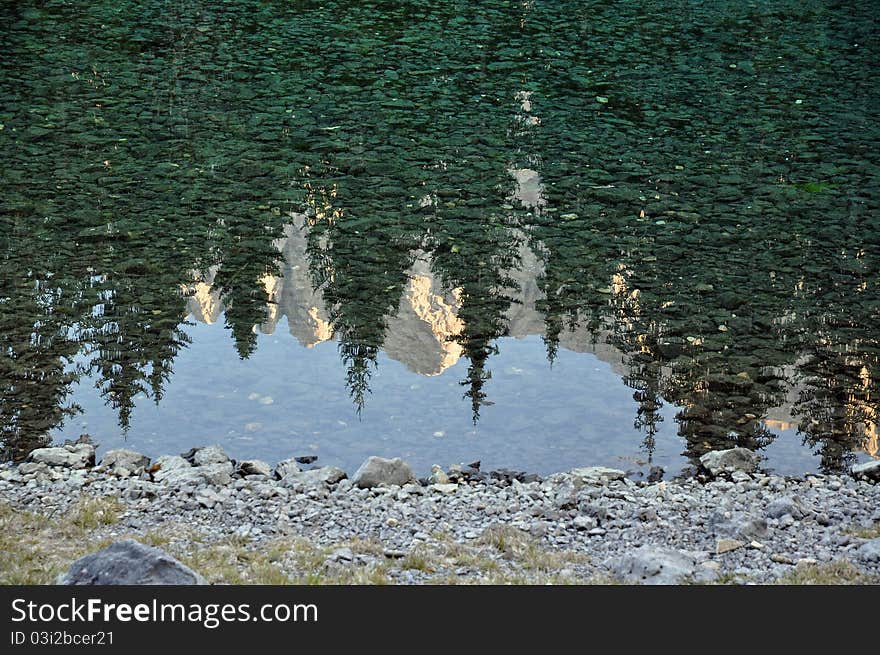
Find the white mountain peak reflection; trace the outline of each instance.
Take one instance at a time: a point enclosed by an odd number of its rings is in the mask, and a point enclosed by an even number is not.
[[[444,290],[431,269],[430,255],[419,251],[407,275],[408,279],[397,313],[388,317],[383,349],[389,357],[404,364],[410,371],[427,376],[438,375],[458,362],[463,353],[462,347],[454,339],[463,332],[464,323],[458,315],[461,289]],[[281,276],[266,275],[262,281],[268,297],[266,321],[253,327],[259,334],[272,335],[281,321],[285,318],[290,334],[303,346],[309,348],[335,338],[321,290],[315,289],[309,275],[306,248],[308,225],[304,214],[291,214],[292,222],[284,228],[285,237],[274,243],[283,261]],[[505,314],[508,336],[519,338],[544,335],[544,318],[535,304],[544,297],[536,281],[543,273],[543,265],[524,239],[520,239],[516,268],[505,272],[515,285],[500,291],[514,298]],[[219,291],[211,287],[219,266],[215,266],[201,274],[194,275],[199,281],[182,290],[187,297],[188,318],[211,325],[218,321],[225,309]],[[560,346],[575,352],[592,353],[612,366],[617,373],[623,375],[622,354],[612,346],[596,341],[585,327],[560,334]]]

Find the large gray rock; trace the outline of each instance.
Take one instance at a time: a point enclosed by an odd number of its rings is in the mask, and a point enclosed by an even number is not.
[[[795,519],[803,518],[806,513],[806,509],[801,500],[796,497],[784,496],[775,499],[768,504],[766,511],[767,517],[778,519],[786,515],[790,515]]]
[[[616,469],[600,466],[593,466],[573,469],[569,474],[574,478],[586,484],[599,485],[616,480],[624,479],[626,472]]]
[[[95,553],[83,557],[73,563],[68,571],[58,577],[56,583],[63,585],[182,585],[207,584],[202,576],[158,548],[147,546],[133,540],[125,540],[114,543]]]
[[[874,460],[851,466],[851,474],[855,477],[876,481],[880,481],[880,460]]]
[[[726,513],[721,510],[716,510],[709,516],[708,526],[716,536],[726,537],[748,541],[764,539],[769,533],[767,521],[762,517],[756,517],[740,512]]]
[[[353,483],[360,488],[370,488],[384,484],[401,486],[416,480],[412,470],[408,464],[400,458],[388,459],[375,456],[371,456],[363,463],[353,476]]]
[[[862,544],[858,549],[856,554],[859,560],[869,563],[880,563],[880,537],[869,540]]]
[[[250,475],[257,475],[272,476],[272,468],[267,462],[260,460],[244,460],[239,462],[236,468],[236,473],[241,476]]]
[[[746,473],[751,473],[756,471],[760,459],[759,455],[752,451],[744,448],[735,448],[731,449],[708,452],[699,458],[701,463],[712,475],[717,475],[723,472],[740,471]]]
[[[319,468],[305,471],[294,472],[287,475],[281,481],[284,486],[294,488],[306,488],[318,486],[327,486],[335,484],[348,477],[343,470],[336,467],[327,466]]]
[[[703,583],[711,581],[716,576],[714,572],[700,565],[694,555],[686,552],[664,547],[645,545],[621,557],[608,560],[606,564],[617,578],[628,584],[670,585],[690,583]]]
[[[232,481],[233,465],[231,461],[223,463],[208,464],[195,467],[201,474],[206,483],[214,485],[229,485]]]
[[[162,456],[157,459],[153,466],[153,479],[158,482],[164,481],[176,471],[184,471],[192,468],[191,463],[181,456],[174,455],[170,456]]]
[[[189,483],[196,485],[203,484],[226,485],[232,481],[233,466],[231,462],[208,464],[197,466],[191,466],[187,460],[179,456],[166,456],[157,459],[155,465],[159,469],[153,473],[153,480],[171,486],[179,486]]]
[[[294,458],[287,458],[289,459],[282,460],[277,463],[275,469],[275,474],[280,480],[293,473],[299,473],[301,470],[298,464]]]
[[[197,449],[193,455],[193,464],[196,466],[203,466],[213,464],[225,464],[231,460],[219,444],[215,444]]]
[[[136,475],[140,473],[149,466],[150,458],[138,452],[126,449],[114,449],[106,452],[101,461],[101,465],[116,474],[121,476]]]
[[[94,466],[95,460],[95,445],[84,443],[54,447],[40,448],[34,450],[29,454],[28,459],[33,462],[46,464],[50,466],[58,466],[76,469],[81,469]]]

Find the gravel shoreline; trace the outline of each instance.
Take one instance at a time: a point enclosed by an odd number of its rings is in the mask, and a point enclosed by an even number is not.
[[[13,515],[39,517],[43,527],[72,515],[90,501],[98,518],[88,526],[88,545],[98,546],[127,536],[162,546],[215,582],[253,582],[253,562],[272,568],[274,582],[492,583],[599,582],[648,583],[769,583],[794,581],[800,573],[841,565],[856,583],[874,583],[880,575],[880,490],[877,462],[852,475],[775,476],[760,472],[748,457],[719,462],[695,477],[653,482],[629,480],[623,471],[599,467],[582,468],[541,478],[507,471],[488,475],[470,466],[434,467],[428,480],[417,481],[403,461],[372,458],[351,478],[333,466],[303,470],[291,458],[272,467],[262,462],[233,462],[217,445],[151,462],[131,451],[112,451],[95,467],[93,447],[86,443],[36,450],[28,462],[0,466],[0,505]]]

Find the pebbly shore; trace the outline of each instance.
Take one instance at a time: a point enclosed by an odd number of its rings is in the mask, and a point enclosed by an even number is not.
[[[53,576],[77,557],[119,539],[130,538],[161,547],[214,582],[445,583],[729,583],[760,584],[797,581],[877,583],[880,576],[880,461],[856,466],[849,474],[784,477],[761,472],[758,456],[742,448],[708,454],[696,475],[665,481],[630,480],[625,471],[602,467],[583,467],[541,478],[518,471],[480,471],[478,463],[434,468],[420,480],[403,460],[372,457],[350,475],[336,467],[317,467],[307,457],[270,464],[256,460],[234,461],[217,445],[154,460],[128,450],[108,451],[97,464],[92,444],[76,443],[33,451],[26,462],[0,466],[0,527],[27,552],[9,555],[5,567],[42,567]],[[22,570],[7,575],[3,582],[51,581]],[[65,521],[78,520],[79,532],[67,530]],[[52,550],[53,539],[64,540],[67,546]]]

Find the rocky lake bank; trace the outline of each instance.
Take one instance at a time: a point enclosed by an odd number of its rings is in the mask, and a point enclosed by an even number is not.
[[[351,476],[336,467],[316,467],[306,458],[284,460],[273,466],[257,460],[234,461],[217,445],[154,460],[128,450],[108,451],[96,465],[94,446],[84,442],[34,450],[25,462],[0,466],[0,582],[7,584],[51,584],[80,557],[126,538],[157,547],[199,573],[209,583],[251,584],[595,583],[658,584],[878,583],[880,575],[880,461],[857,465],[848,474],[784,477],[761,472],[757,455],[741,448],[707,454],[695,475],[664,481],[632,480],[624,471],[602,467],[583,467],[541,478],[516,471],[481,471],[478,464],[434,467],[427,478],[419,479],[403,460],[371,457]]]

